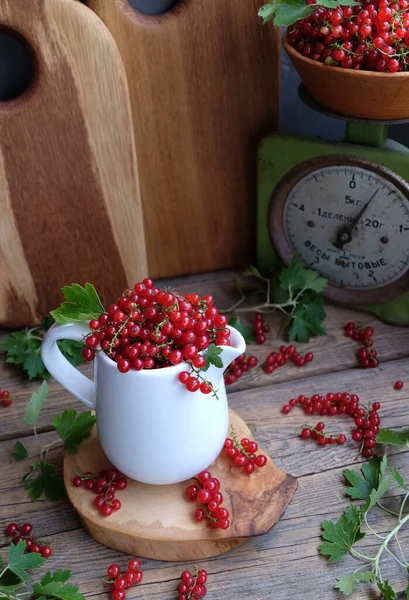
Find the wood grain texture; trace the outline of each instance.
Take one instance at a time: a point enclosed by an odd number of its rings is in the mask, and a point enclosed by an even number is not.
[[[91,280],[106,299],[147,273],[143,223],[128,88],[121,58],[109,32],[95,15],[82,4],[68,0],[0,0],[0,26],[23,37],[33,50],[35,76],[30,88],[18,99],[0,104],[0,208],[2,213],[0,243],[0,273],[2,284],[0,299],[0,323],[11,327],[36,323],[61,301],[60,288],[75,281],[82,284]]]
[[[151,559],[171,561],[183,561],[207,558],[224,553],[241,544],[249,537],[266,534],[284,513],[297,488],[297,482],[295,478],[279,470],[270,458],[265,467],[256,471],[250,478],[234,466],[223,451],[210,468],[212,475],[219,479],[224,499],[223,505],[230,513],[231,527],[225,531],[215,529],[203,523],[194,522],[193,514],[198,505],[187,500],[185,495],[186,487],[194,481],[165,486],[147,485],[128,479],[128,488],[118,495],[123,507],[109,518],[101,517],[93,503],[93,498],[86,489],[73,487],[72,481],[74,473],[97,472],[113,467],[104,454],[95,429],[93,436],[84,442],[75,456],[66,455],[64,462],[64,480],[71,501],[93,538],[105,546],[124,552]],[[230,410],[230,425],[234,427],[239,439],[250,435],[249,429],[236,412]]]
[[[299,488],[283,517],[268,534],[252,538],[224,555],[183,564],[143,559],[144,582],[132,590],[134,600],[175,600],[181,570],[194,567],[207,569],[209,575],[208,596],[214,600],[300,600],[345,600],[333,587],[336,578],[357,568],[358,563],[349,556],[332,565],[318,554],[322,519],[336,520],[348,504],[342,473],[344,468],[358,469],[362,461],[356,458],[356,444],[350,440],[343,446],[321,448],[298,437],[296,431],[306,417],[298,410],[285,417],[280,411],[282,404],[296,394],[346,389],[359,395],[363,403],[379,399],[382,426],[396,429],[409,427],[409,346],[407,329],[384,325],[367,315],[354,311],[326,306],[328,336],[316,339],[304,348],[313,349],[316,359],[305,369],[282,369],[271,379],[261,373],[246,374],[238,384],[243,389],[229,388],[229,404],[246,421],[254,438],[273,459],[278,468],[297,476]],[[25,402],[38,384],[23,382],[10,367],[0,363],[0,387],[10,386],[15,403],[8,409],[0,409],[0,531],[0,545],[4,548],[9,540],[1,533],[9,521],[32,522],[38,535],[52,540],[54,552],[45,569],[69,568],[73,569],[73,579],[87,599],[107,600],[109,589],[103,582],[107,565],[118,562],[124,567],[128,558],[98,544],[81,527],[76,513],[69,503],[30,502],[21,484],[21,478],[28,470],[30,462],[16,463],[10,459],[10,450],[16,438],[22,440],[33,457],[38,447],[30,428],[22,423]],[[375,347],[381,350],[382,357],[379,369],[363,370],[355,368],[355,349],[342,334],[342,325],[349,320],[375,327]],[[228,273],[217,273],[166,282],[183,291],[205,290],[214,293],[219,303],[233,301]],[[40,420],[40,440],[44,445],[56,439],[50,428],[50,415],[71,406],[82,407],[54,382],[50,380],[50,394]],[[382,568],[398,592],[408,584],[404,569],[386,557]],[[386,447],[389,460],[409,481],[409,449]],[[378,512],[371,524],[380,534],[390,531],[395,519]],[[349,433],[350,422],[339,416],[327,420],[328,431]],[[378,600],[380,594],[370,587],[360,586],[350,600]],[[249,351],[264,356],[283,341],[272,336],[264,347],[252,346]],[[393,486],[388,492],[385,504],[393,510],[401,490]],[[400,539],[404,549],[409,549],[409,528],[405,528]],[[50,459],[62,466],[62,453],[56,448]],[[405,381],[405,387],[399,393],[393,389],[393,382],[398,379]],[[376,554],[375,540],[368,535],[368,553]]]
[[[279,38],[274,28],[263,27],[256,13],[262,1],[228,2],[221,0],[182,0],[169,13],[156,17],[148,17],[134,10],[126,0],[87,0],[87,4],[98,14],[113,34],[122,55],[130,87],[145,225],[150,275],[156,277],[206,271],[248,264],[254,242],[255,161],[257,143],[262,133],[276,128],[278,121],[279,99]]]
[[[191,564],[165,563],[143,559],[144,583],[131,591],[134,599],[174,600],[181,571],[190,567],[205,568],[209,574],[209,594],[215,600],[267,600],[278,597],[282,600],[317,600],[317,588],[324,600],[342,600],[343,596],[332,589],[336,578],[357,567],[356,561],[350,557],[331,565],[316,552],[320,541],[320,526],[323,519],[337,519],[349,502],[342,481],[342,471],[345,467],[357,469],[361,461],[356,461],[356,447],[350,442],[341,447],[321,448],[300,440],[295,433],[296,426],[295,413],[287,417],[280,415],[281,397],[292,395],[294,383],[289,381],[278,386],[279,398],[275,396],[275,386],[232,394],[229,401],[241,411],[247,406],[250,428],[254,436],[273,457],[276,464],[293,472],[298,478],[299,488],[285,514],[269,534],[253,538],[226,554],[212,559],[200,559]],[[124,566],[128,558],[95,543],[80,526],[75,512],[69,504],[41,501],[34,504],[29,501],[20,483],[21,477],[28,469],[28,464],[11,462],[9,454],[13,441],[0,441],[0,461],[3,467],[0,473],[0,532],[10,520],[33,522],[39,536],[53,539],[54,554],[45,567],[51,570],[62,567],[73,569],[73,578],[87,598],[107,599],[108,588],[102,583],[107,565],[116,562]],[[378,383],[378,397],[383,404],[381,412],[383,426],[397,428],[409,424],[409,389],[397,393],[389,383],[399,377],[409,381],[408,360],[385,362]],[[351,389],[358,389],[361,372],[354,370],[311,378],[309,391],[314,388],[343,389],[345,382],[351,380]],[[387,453],[392,464],[397,467],[407,481],[409,477],[408,450],[388,448]],[[406,573],[386,558],[384,566],[385,575],[392,580],[397,590],[403,590],[407,581]],[[388,516],[380,516],[373,524],[380,534],[389,531],[394,519]],[[351,598],[355,600],[376,600],[379,596],[369,588],[361,587]],[[366,371],[367,378],[360,389],[364,402],[375,397],[376,385],[365,396],[365,388],[372,374]],[[392,508],[399,489],[394,487],[388,492],[386,505]],[[31,435],[23,440],[31,454],[35,453],[36,443]],[[337,431],[340,425],[345,429],[345,420],[341,418],[331,422],[331,430]],[[409,543],[409,529],[404,529],[401,541],[405,549]],[[48,443],[55,438],[51,433],[40,434],[41,443]],[[368,538],[368,552],[374,554],[374,541]],[[6,545],[8,541],[4,536],[0,538],[0,545]],[[54,409],[46,406],[49,415]],[[59,455],[56,449],[53,460]]]

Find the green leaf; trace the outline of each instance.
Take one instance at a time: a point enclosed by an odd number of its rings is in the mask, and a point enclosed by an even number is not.
[[[40,463],[33,465],[29,473],[24,478],[25,488],[32,500],[36,501],[44,494],[48,500],[55,502],[66,498],[66,490],[62,478],[57,472],[56,466],[42,461]]]
[[[273,21],[275,26],[280,27],[287,26],[291,25],[297,21],[305,18],[312,14],[316,10],[316,6],[313,7],[304,3],[304,2],[298,4],[284,5],[280,6],[276,12]]]
[[[374,582],[376,578],[372,571],[365,572],[355,572],[349,573],[337,579],[337,583],[334,587],[339,590],[346,595],[351,594],[359,583],[363,583]]]
[[[310,290],[316,293],[322,293],[325,289],[327,285],[327,279],[320,277],[318,273],[312,270],[308,269],[303,269],[304,282],[303,286],[305,290]]]
[[[376,440],[377,443],[383,443],[388,444],[394,446],[409,446],[409,429],[400,432],[389,429],[381,429],[378,434]]]
[[[233,327],[242,334],[244,338],[247,343],[251,343],[255,341],[254,332],[254,328],[250,325],[242,322],[240,318],[235,316],[229,318],[228,323],[231,327]]]
[[[80,342],[72,340],[61,340],[57,342],[59,347],[61,351],[67,359],[73,366],[77,366],[83,363],[84,361],[81,353],[84,347],[84,345]]]
[[[89,411],[84,411],[78,415],[74,409],[65,410],[61,415],[55,414],[52,415],[51,420],[52,424],[60,438],[63,442],[65,451],[70,454],[75,454],[82,441],[90,436],[92,427],[93,427],[96,421],[96,417]]]
[[[246,276],[251,276],[255,277],[264,281],[268,281],[267,280],[256,267],[255,267],[251,265],[244,271],[243,275]]]
[[[21,365],[23,370],[29,379],[41,378],[44,379],[48,374],[41,360],[40,352],[42,335],[37,327],[32,329],[24,329],[11,333],[3,342],[0,347],[6,352],[6,362],[12,364]]]
[[[354,544],[366,535],[360,529],[362,518],[362,513],[355,506],[349,506],[341,516],[337,522],[324,520],[322,524],[323,531],[322,536],[325,541],[319,546],[319,552],[323,555],[329,556],[329,562],[334,562],[349,552]]]
[[[87,282],[84,288],[75,283],[70,286],[62,288],[63,295],[66,301],[61,304],[60,307],[50,313],[57,323],[69,323],[88,320],[92,319],[96,319],[104,312],[104,308],[93,285]]]
[[[383,595],[383,600],[394,600],[398,597],[396,593],[392,588],[389,583],[388,580],[382,581],[384,582],[378,581],[377,584],[378,588],[381,592]]]
[[[85,600],[84,596],[78,592],[78,587],[71,585],[63,585],[71,578],[71,573],[68,569],[64,571],[60,569],[53,574],[49,572],[42,578],[41,582],[33,584],[33,595],[41,595],[47,598],[55,598],[63,600]]]
[[[365,513],[369,511],[383,496],[389,488],[392,482],[393,478],[391,477],[385,477],[381,478],[377,488],[372,490],[369,497],[366,502],[362,505],[362,509]]]
[[[23,422],[32,426],[35,427],[37,423],[41,410],[44,404],[48,394],[48,386],[46,381],[43,381],[38,390],[32,394],[29,400],[26,405],[25,411],[25,415],[23,419]]]
[[[344,471],[344,476],[351,486],[347,488],[346,493],[353,499],[367,500],[369,497],[372,490],[378,487],[380,478],[383,474],[387,463],[376,456],[362,465],[361,470],[363,477],[357,471],[346,469]]]
[[[409,487],[406,485],[402,476],[396,467],[392,467],[391,469],[390,467],[390,472],[393,477],[400,487],[402,487],[404,490],[409,491]]]
[[[258,12],[258,16],[262,18],[264,24],[273,19],[277,8],[275,4],[268,4],[261,7]]]
[[[15,546],[14,543],[10,543],[8,563],[8,569],[23,581],[28,582],[30,577],[26,571],[29,569],[39,568],[44,563],[46,559],[42,558],[40,554],[34,553],[25,554],[26,544],[24,540],[22,540]]]
[[[282,270],[279,276],[279,281],[281,289],[288,290],[297,291],[303,289],[305,279],[304,278],[304,269],[301,263],[294,254],[287,267]]]
[[[13,451],[11,452],[11,456],[14,460],[18,461],[22,461],[28,458],[28,452],[24,445],[19,441],[16,441],[13,447]]]
[[[323,298],[311,292],[306,292],[299,301],[297,306],[292,315],[292,321],[288,330],[288,334],[290,341],[297,341],[308,342],[311,335],[321,335],[325,334],[325,329],[321,326],[325,316],[325,311],[323,305]]]
[[[210,344],[207,349],[208,350],[204,353],[204,357],[206,360],[206,364],[200,371],[206,372],[209,368],[212,365],[218,368],[223,368],[223,363],[220,357],[223,349],[219,347],[214,344]]]

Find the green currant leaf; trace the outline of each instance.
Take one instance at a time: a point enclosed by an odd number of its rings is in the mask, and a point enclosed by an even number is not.
[[[396,593],[392,588],[389,583],[388,580],[382,581],[384,582],[378,581],[377,584],[378,588],[381,592],[383,595],[383,600],[394,600],[398,597]]]
[[[61,351],[67,359],[73,366],[77,366],[83,363],[84,361],[81,353],[84,346],[81,342],[76,341],[72,340],[61,340],[57,342]]]
[[[369,497],[373,489],[377,489],[379,482],[385,471],[386,465],[386,456],[382,460],[376,456],[369,461],[363,464],[361,468],[362,476],[357,471],[346,469],[344,471],[344,476],[350,485],[345,492],[353,499],[367,500]]]
[[[19,441],[16,441],[14,445],[11,453],[11,457],[15,460],[18,461],[22,461],[28,458],[28,452],[24,445]]]
[[[409,487],[406,485],[402,476],[396,467],[392,467],[391,469],[390,467],[390,472],[393,477],[399,486],[403,488],[405,491],[409,491]]]
[[[52,425],[63,442],[65,451],[70,454],[75,454],[77,451],[80,444],[91,435],[91,431],[96,421],[96,417],[89,411],[84,411],[78,415],[74,409],[70,409],[63,412],[61,415],[53,414],[51,418]]]
[[[42,578],[41,582],[33,584],[33,591],[34,595],[42,595],[46,598],[55,598],[63,600],[85,600],[84,596],[78,592],[78,587],[71,585],[64,585],[71,578],[71,573],[68,569],[64,571],[60,569],[53,574],[49,572]]]
[[[25,554],[26,544],[24,540],[22,540],[16,545],[12,542],[9,548],[8,569],[23,581],[28,583],[29,579],[29,574],[25,572],[29,569],[39,568],[46,560],[37,553],[33,553]]]
[[[61,304],[60,307],[50,313],[57,323],[69,323],[96,319],[104,312],[104,308],[93,285],[87,282],[84,287],[74,283],[70,286],[62,288],[63,295],[66,301]]]
[[[258,16],[262,18],[264,24],[274,19],[275,14],[277,10],[277,5],[275,4],[268,4],[261,7],[258,12]]]
[[[394,446],[409,446],[409,429],[400,432],[389,429],[381,429],[378,434],[376,440],[377,443],[383,443],[388,444]]]
[[[376,489],[372,490],[367,500],[362,506],[362,510],[366,513],[381,499],[389,488],[392,482],[393,478],[389,476],[390,477],[385,477],[381,479]]]
[[[235,316],[229,318],[228,323],[231,327],[233,327],[242,334],[244,338],[247,343],[252,343],[255,341],[254,332],[254,328],[250,325],[242,322],[240,318]]]
[[[48,386],[46,381],[43,381],[38,390],[32,394],[29,400],[26,405],[25,411],[25,415],[23,419],[23,422],[32,426],[35,427],[37,423],[41,410],[44,404],[48,394]]]
[[[49,501],[54,502],[66,499],[66,490],[62,478],[57,472],[56,466],[42,461],[41,462],[33,465],[29,473],[24,478],[25,488],[32,500],[36,501],[44,494]]]
[[[337,583],[335,586],[335,588],[340,590],[343,594],[348,595],[352,593],[355,589],[359,583],[365,583],[374,582],[376,579],[372,571],[368,571],[366,572],[355,572],[349,573],[337,579]]]
[[[302,2],[296,3],[295,2],[290,5],[282,4],[277,10],[273,19],[274,25],[278,27],[282,27],[289,26],[301,19],[303,19],[311,15],[316,10],[316,6],[313,7]]]
[[[319,550],[320,554],[329,556],[329,562],[335,562],[340,558],[348,553],[356,542],[362,539],[366,535],[360,529],[362,521],[362,512],[353,506],[349,506],[346,510],[336,522],[324,520],[322,524],[322,535],[324,542],[320,545]]]
[[[201,371],[205,372],[209,369],[211,365],[215,366],[217,368],[223,368],[223,363],[220,357],[222,353],[222,349],[214,344],[210,344],[204,354],[204,358],[206,359],[206,363],[204,367],[202,367]]]

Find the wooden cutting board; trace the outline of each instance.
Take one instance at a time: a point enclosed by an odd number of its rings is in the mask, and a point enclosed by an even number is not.
[[[92,537],[105,546],[140,557],[171,561],[184,561],[201,559],[221,554],[243,543],[250,537],[266,534],[282,516],[297,490],[298,484],[294,477],[281,471],[269,457],[266,465],[249,476],[236,467],[223,451],[209,469],[213,476],[219,479],[224,500],[223,505],[230,513],[231,527],[225,531],[212,528],[205,522],[195,523],[193,515],[200,503],[187,501],[185,493],[186,489],[193,481],[164,486],[147,485],[128,479],[128,487],[116,496],[121,502],[122,508],[107,518],[100,515],[94,504],[95,494],[81,487],[77,488],[72,483],[75,473],[97,473],[112,466],[104,455],[95,430],[92,437],[83,442],[75,456],[66,454],[64,461],[64,481],[70,499]],[[251,436],[250,430],[238,414],[230,409],[230,424],[234,427],[239,439]]]
[[[31,48],[35,65],[33,81],[25,93],[16,99],[0,103],[0,324],[14,326],[36,323],[61,301],[60,288],[65,284],[92,282],[105,300],[118,296],[126,286],[147,274],[144,232],[128,87],[122,61],[112,36],[97,16],[82,3],[64,0],[0,0],[0,27],[24,38]]]
[[[143,15],[132,8],[126,0],[85,0],[111,30],[123,58],[129,82],[135,131],[150,273],[153,277],[176,275],[245,265],[249,263],[254,243],[256,150],[259,137],[264,131],[277,128],[279,106],[279,39],[275,28],[262,25],[257,12],[263,0],[182,0],[168,13],[155,17]]]

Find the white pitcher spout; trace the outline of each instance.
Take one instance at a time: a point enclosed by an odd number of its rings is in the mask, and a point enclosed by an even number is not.
[[[236,329],[234,327],[228,326],[230,333],[229,346],[220,346],[223,350],[221,356],[223,362],[224,370],[231,364],[233,360],[237,358],[241,355],[245,353],[246,348],[246,344],[244,338],[240,332]]]

